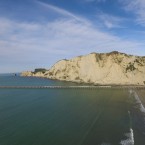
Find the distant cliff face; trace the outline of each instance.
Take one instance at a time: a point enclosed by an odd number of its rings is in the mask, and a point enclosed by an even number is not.
[[[77,82],[90,83],[104,85],[112,84],[123,85],[127,85],[131,84],[138,85],[144,85],[145,83],[145,57],[142,57],[130,55],[125,54],[114,51],[115,52],[107,53],[92,53],[85,56],[81,56],[68,60],[62,60],[58,62],[48,70],[44,72],[39,72],[35,73],[31,72],[24,72],[23,71],[22,76],[28,76],[45,77],[47,78],[60,80]]]

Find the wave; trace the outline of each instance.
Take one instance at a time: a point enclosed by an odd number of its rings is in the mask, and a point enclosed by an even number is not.
[[[141,134],[145,135],[145,108],[140,98],[135,90],[129,90],[129,108],[130,124],[130,128],[132,128],[132,124],[133,124],[133,128],[136,128]]]
[[[133,96],[135,99],[136,106],[139,108],[142,113],[145,113],[145,108],[142,103],[137,93],[133,90],[129,90],[129,95],[130,93],[129,97]]]
[[[145,113],[145,109],[140,99],[139,98],[138,94],[134,91],[134,96],[136,100],[136,103],[140,104],[139,105],[140,111],[143,113]]]
[[[127,133],[124,135],[128,138],[125,140],[121,140],[120,145],[134,145],[134,138],[133,129],[131,127],[130,132],[131,133]]]

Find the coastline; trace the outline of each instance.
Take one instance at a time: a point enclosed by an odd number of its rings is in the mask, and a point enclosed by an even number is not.
[[[97,53],[92,53],[84,56],[80,56],[73,58],[69,60],[61,60],[54,64],[50,69],[38,68],[37,68],[33,71],[26,71],[21,73],[21,76],[27,76],[47,78],[49,79],[75,83],[80,84],[80,83],[92,85],[141,85],[145,85],[145,59],[144,57],[134,56],[129,55],[118,52],[113,52],[109,53],[105,53],[101,54]]]
[[[137,86],[135,87],[140,86],[141,86],[145,87],[145,85],[135,84],[112,84],[114,83],[110,84],[98,84],[86,82],[80,82],[73,80],[75,81],[64,80],[60,80],[55,78],[54,80],[54,78],[50,78],[41,76],[24,76],[20,75],[20,77],[25,77],[40,78],[44,79],[48,80],[46,79],[51,80],[63,82],[67,82],[74,83],[78,85],[79,83],[79,85],[88,86],[86,85],[91,86],[110,86],[115,87],[119,86],[117,87],[124,86]]]

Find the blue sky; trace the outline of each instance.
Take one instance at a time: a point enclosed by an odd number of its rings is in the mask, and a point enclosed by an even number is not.
[[[93,52],[109,52],[114,50],[126,53],[145,56],[145,0],[0,0],[0,67],[1,65],[0,73],[9,72],[18,72],[28,70],[32,70],[35,68],[42,67],[49,68],[56,62],[61,59],[68,59],[76,56],[83,55]]]

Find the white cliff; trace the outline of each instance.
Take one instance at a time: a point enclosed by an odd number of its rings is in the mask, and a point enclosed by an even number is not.
[[[81,56],[68,60],[62,60],[58,62],[48,70],[44,72],[24,72],[20,75],[24,76],[28,76],[43,77],[51,79],[55,79],[59,80],[77,82],[90,83],[102,85],[114,84],[115,85],[144,85],[145,83],[145,57],[142,57],[130,55],[125,54],[114,51],[115,52],[107,53],[92,53],[85,56]]]

